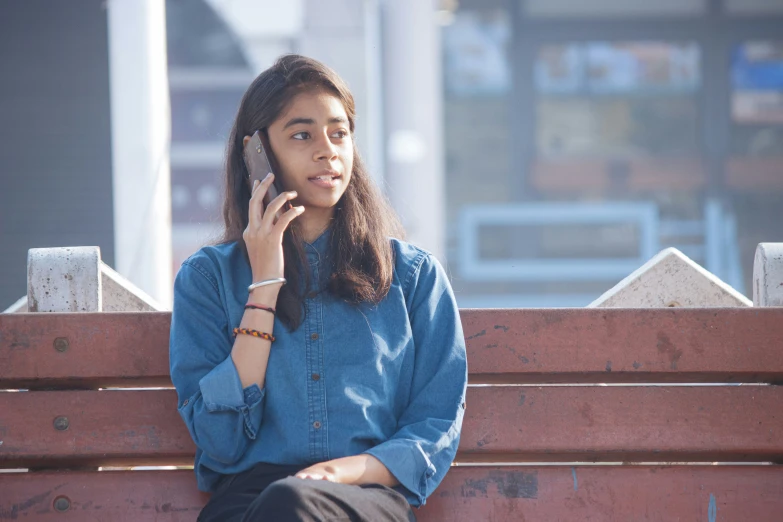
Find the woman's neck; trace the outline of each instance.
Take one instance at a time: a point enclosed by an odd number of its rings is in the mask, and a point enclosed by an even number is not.
[[[304,241],[308,243],[312,243],[331,225],[334,214],[334,208],[314,208],[310,207],[301,215],[297,218],[301,233]]]

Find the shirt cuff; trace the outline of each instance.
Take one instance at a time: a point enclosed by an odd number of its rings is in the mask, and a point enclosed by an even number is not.
[[[414,440],[391,439],[376,446],[365,452],[377,458],[395,477],[405,489],[413,495],[406,495],[416,505],[424,505],[429,492],[428,481],[436,472],[436,468],[424,452],[420,444]]]
[[[265,391],[260,389],[257,384],[253,383],[253,384],[243,389],[244,403],[250,410],[261,401],[265,395]]]
[[[211,412],[218,411],[241,411],[254,408],[262,401],[265,394],[255,383],[243,390],[238,373],[230,355],[200,380],[199,385],[206,409]]]

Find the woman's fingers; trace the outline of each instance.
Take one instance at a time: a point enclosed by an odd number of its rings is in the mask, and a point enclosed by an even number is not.
[[[282,215],[275,224],[272,229],[274,233],[279,234],[282,238],[282,235],[291,222],[305,211],[305,206],[298,206],[297,207],[293,207],[284,213]]]
[[[249,218],[249,227],[256,228],[261,225],[263,214],[263,199],[269,187],[272,183],[274,178],[274,174],[270,173],[260,182],[256,181],[253,186],[250,199],[248,216]]]
[[[332,482],[337,482],[334,476],[330,474],[310,473],[300,473],[295,475],[297,479],[298,478],[308,480],[324,480]]]
[[[289,192],[284,192],[271,201],[264,211],[263,218],[263,225],[271,229],[275,223],[275,220],[278,213],[287,202],[297,197],[297,193],[294,191],[287,191]]]

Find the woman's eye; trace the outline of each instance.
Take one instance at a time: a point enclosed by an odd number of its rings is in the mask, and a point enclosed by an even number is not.
[[[302,131],[304,132],[299,132],[293,135],[292,138],[299,140],[304,140],[308,138],[309,138],[309,133]]]
[[[333,134],[334,137],[342,139],[343,138],[347,137],[348,135],[347,131],[343,130],[339,130]]]

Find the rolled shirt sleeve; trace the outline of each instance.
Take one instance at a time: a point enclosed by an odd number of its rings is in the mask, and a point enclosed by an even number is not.
[[[457,305],[445,271],[434,257],[423,252],[408,277],[406,294],[409,307],[409,314],[415,349],[414,370],[410,403],[398,421],[398,431],[388,440],[365,452],[380,460],[402,485],[411,504],[422,505],[443,479],[456,455],[464,412],[464,403],[467,380],[467,367],[465,343]]]
[[[174,287],[174,301],[170,337],[170,366],[171,376],[178,395],[178,410],[199,450],[212,459],[229,465],[239,460],[255,438],[262,422],[265,391],[254,384],[244,389],[230,354],[234,342],[229,333],[228,319],[220,301],[219,291],[213,275],[199,263],[185,261],[177,275]]]

